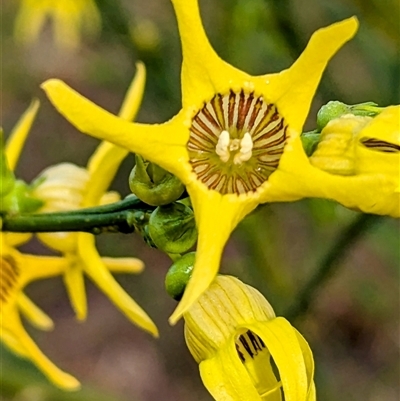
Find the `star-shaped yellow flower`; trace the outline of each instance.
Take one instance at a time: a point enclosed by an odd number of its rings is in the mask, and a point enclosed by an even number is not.
[[[96,248],[94,235],[80,232],[78,233],[51,233],[38,235],[41,240],[54,249],[62,252],[69,261],[69,268],[65,271],[64,280],[73,306],[79,319],[85,319],[87,314],[87,303],[83,273],[87,274],[123,313],[135,324],[156,336],[158,332],[156,326],[142,309],[121,287],[113,277],[110,271],[124,273],[137,273],[143,269],[143,263],[135,258],[101,258]],[[44,182],[36,187],[36,196],[46,202],[41,212],[49,212],[73,210],[85,207],[97,206],[103,203],[106,191],[115,175],[120,164],[127,155],[129,151],[107,142],[102,142],[89,161],[87,169],[64,163],[44,171]],[[145,66],[141,63],[137,63],[137,73],[127,93],[119,115],[121,119],[132,120],[136,114],[141,101],[145,83]]]
[[[309,189],[318,184],[309,177],[309,185],[304,190],[297,187],[297,170],[310,163],[303,151],[300,135],[315,91],[327,63],[340,47],[354,35],[358,25],[355,17],[316,31],[300,58],[288,69],[277,73],[252,77],[221,60],[209,44],[201,22],[197,0],[172,0],[177,16],[183,52],[182,79],[182,109],[173,119],[160,125],[131,124],[105,111],[81,96],[59,80],[49,80],[43,86],[54,106],[81,131],[112,142],[139,154],[176,175],[186,186],[193,205],[199,232],[196,265],[183,298],[170,319],[174,324],[179,318],[208,287],[217,273],[223,248],[230,234],[240,220],[260,203],[274,201],[291,201],[309,195]]]
[[[74,390],[80,387],[79,382],[72,376],[62,371],[49,360],[40,350],[23,327],[19,314],[20,310],[37,328],[48,330],[53,327],[52,320],[34,304],[22,291],[29,282],[62,274],[66,270],[68,263],[65,258],[55,257],[50,257],[22,254],[7,242],[7,233],[0,233],[0,339],[16,354],[29,359],[56,385],[67,390]]]
[[[276,317],[271,306],[263,296],[255,289],[230,276],[217,276],[206,292],[202,294],[183,316],[185,321],[185,337],[189,350],[199,365],[202,381],[216,401],[283,401],[315,401],[316,397],[313,379],[314,367],[312,352],[303,337],[283,317]]]
[[[21,254],[15,247],[21,245],[29,240],[32,235],[28,233],[24,234],[0,232],[0,339],[16,354],[29,359],[53,382],[60,387],[70,390],[78,389],[80,385],[75,378],[56,367],[40,350],[25,330],[20,319],[19,311],[36,327],[43,330],[51,330],[54,326],[52,320],[23,293],[23,289],[29,282],[39,279],[55,276],[63,273],[67,266],[67,261],[62,258]],[[12,172],[15,168],[24,144],[39,107],[39,102],[35,100],[21,117],[8,138],[5,148],[5,153],[8,165]]]
[[[93,0],[22,0],[15,24],[15,37],[22,42],[27,43],[31,43],[35,41],[39,35],[41,29],[48,18],[52,20],[56,44],[65,49],[73,49],[79,47],[81,36],[81,30],[84,30],[86,35],[94,36],[100,31],[101,23],[101,19],[100,14]]]

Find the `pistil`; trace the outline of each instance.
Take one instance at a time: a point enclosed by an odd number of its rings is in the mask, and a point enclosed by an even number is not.
[[[221,161],[225,163],[229,161],[231,152],[239,151],[233,156],[233,162],[235,165],[239,165],[249,160],[252,156],[253,142],[250,134],[246,132],[241,140],[239,139],[231,139],[228,130],[223,130],[220,135],[215,150],[217,155],[220,157]]]

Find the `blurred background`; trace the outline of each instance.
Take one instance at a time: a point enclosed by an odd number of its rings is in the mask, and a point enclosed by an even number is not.
[[[18,176],[29,182],[47,166],[66,161],[84,166],[99,142],[78,132],[54,110],[38,87],[45,79],[59,77],[92,100],[116,114],[135,71],[135,61],[142,60],[147,68],[146,91],[137,122],[164,122],[180,109],[180,46],[176,22],[170,0],[96,0],[101,16],[101,28],[97,35],[86,35],[83,29],[80,45],[73,50],[61,47],[54,40],[52,23],[47,20],[35,43],[25,44],[15,39],[14,28],[20,1],[5,0],[2,4],[1,36],[2,40],[1,64],[2,72],[1,120],[6,136],[34,97],[40,98],[41,107],[16,171]],[[182,322],[172,328],[166,321],[176,304],[164,291],[164,276],[171,262],[163,253],[147,247],[138,235],[107,234],[98,237],[98,246],[102,255],[137,256],[145,261],[147,269],[139,276],[118,275],[118,280],[155,321],[161,333],[160,340],[155,340],[135,327],[88,280],[89,314],[86,322],[76,322],[60,278],[30,284],[26,292],[55,320],[55,331],[46,333],[27,328],[44,352],[61,368],[77,377],[83,384],[83,391],[71,394],[54,389],[32,365],[11,355],[6,349],[0,347],[1,381],[0,399],[6,401],[138,401],[173,400],[210,401],[211,397],[201,384],[197,366],[184,345]],[[305,130],[315,129],[316,111],[330,99],[352,104],[372,100],[383,106],[400,103],[400,3],[396,0],[200,0],[201,11],[210,41],[222,58],[251,74],[274,72],[287,68],[300,54],[314,30],[355,14],[362,24],[356,38],[346,45],[330,63],[313,103]],[[310,343],[316,362],[316,380],[319,399],[326,401],[395,401],[400,399],[399,380],[399,224],[395,219],[381,217],[375,220],[361,233],[311,297],[308,311],[288,317]],[[290,204],[274,204],[261,207],[241,223],[234,233],[224,253],[222,272],[236,275],[262,292],[280,315],[293,310],[302,288],[319,268],[325,255],[359,214],[327,201],[307,200]],[[130,155],[122,165],[112,188],[126,196],[129,192],[127,178],[134,162]],[[49,250],[34,240],[22,250],[40,254],[50,254]]]

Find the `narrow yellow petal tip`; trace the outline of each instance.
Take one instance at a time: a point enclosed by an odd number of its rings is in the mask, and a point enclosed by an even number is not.
[[[186,313],[199,298],[207,289],[215,277],[216,273],[214,270],[202,270],[201,273],[204,276],[200,278],[199,269],[193,271],[193,275],[188,284],[185,290],[184,295],[182,299],[173,313],[169,319],[169,324],[173,326],[180,320],[184,313]],[[217,268],[218,270],[218,263]]]
[[[5,147],[5,152],[7,159],[9,167],[12,171],[14,171],[18,161],[27,137],[29,133],[36,116],[39,109],[40,103],[38,99],[33,99],[31,103],[28,108],[22,115],[10,134]]]
[[[186,310],[181,307],[182,303],[180,303],[168,320],[169,324],[172,326],[176,325],[176,324],[180,319],[185,311]]]
[[[359,26],[359,21],[357,17],[355,16],[353,16],[340,22],[337,23],[340,25],[342,25],[343,30],[345,27],[349,32],[350,37],[352,37],[357,33]]]
[[[81,386],[81,383],[74,377],[73,376],[66,373],[64,373],[58,378],[58,382],[56,384],[64,390],[69,391],[76,391],[80,390]]]
[[[41,88],[47,92],[47,91],[52,89],[56,87],[60,84],[64,84],[63,83],[61,80],[54,78],[47,80],[40,85]]]

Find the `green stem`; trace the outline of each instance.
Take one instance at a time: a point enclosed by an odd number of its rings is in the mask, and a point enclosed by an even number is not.
[[[364,234],[381,220],[380,216],[363,214],[358,217],[347,227],[342,231],[337,239],[314,271],[314,273],[309,280],[300,291],[296,297],[295,301],[284,315],[288,320],[292,321],[305,314],[308,310],[317,292],[328,279],[335,273],[339,266],[339,262],[343,259],[352,247]]]
[[[2,220],[2,230],[10,232],[51,232],[80,231],[95,234],[99,234],[105,232],[113,232],[130,233],[134,232],[136,226],[141,225],[144,220],[145,213],[154,209],[154,208],[141,202],[139,199],[133,196],[130,196],[118,202],[101,206],[64,212],[41,214],[31,214],[12,216],[13,215],[4,216]]]

